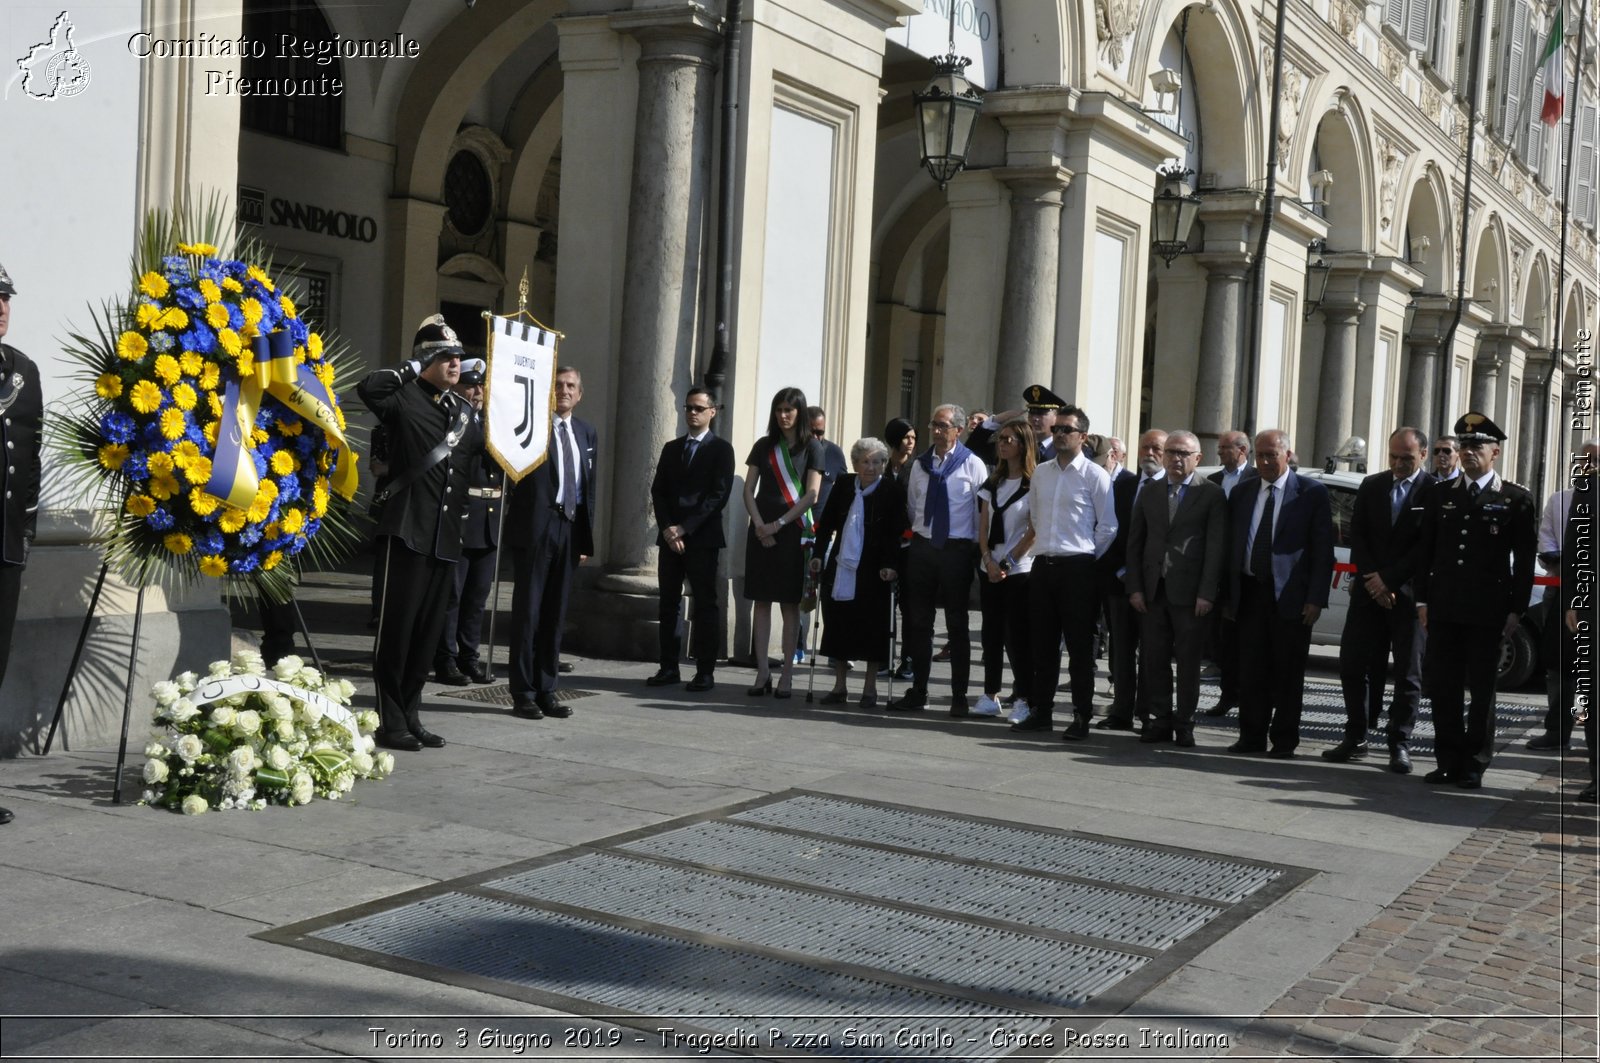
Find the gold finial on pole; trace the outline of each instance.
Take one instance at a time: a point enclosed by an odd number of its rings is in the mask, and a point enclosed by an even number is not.
[[[518,288],[519,296],[518,314],[522,314],[527,312],[529,288],[529,277],[528,268],[525,264]]]

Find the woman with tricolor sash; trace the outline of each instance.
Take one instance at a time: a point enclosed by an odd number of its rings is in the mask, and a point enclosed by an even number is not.
[[[752,642],[757,681],[746,693],[753,697],[771,693],[780,699],[791,696],[793,660],[799,632],[799,608],[806,576],[806,550],[814,535],[812,509],[820,487],[824,454],[822,445],[802,425],[807,399],[799,388],[781,389],[772,400],[766,437],[758,441],[748,456],[744,488],[744,504],[750,519],[745,548],[744,594],[752,603]],[[782,669],[776,691],[773,687],[768,656],[772,603],[778,603],[782,619]]]

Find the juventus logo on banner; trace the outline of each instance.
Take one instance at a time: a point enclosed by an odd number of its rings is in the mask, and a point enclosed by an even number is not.
[[[488,450],[515,483],[543,463],[548,448],[554,405],[553,384],[560,334],[518,317],[488,316],[488,360],[485,401]]]

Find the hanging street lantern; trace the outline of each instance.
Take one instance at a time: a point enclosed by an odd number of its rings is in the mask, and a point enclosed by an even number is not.
[[[1332,266],[1322,257],[1326,249],[1324,240],[1313,240],[1308,245],[1308,255],[1306,279],[1305,318],[1309,318],[1320,306],[1324,300]]]
[[[942,189],[965,167],[973,131],[982,100],[963,75],[971,60],[954,54],[953,41],[951,52],[933,60],[935,76],[923,92],[913,94],[920,136],[922,164]]]
[[[1190,235],[1202,201],[1201,196],[1187,189],[1186,178],[1194,172],[1174,164],[1157,169],[1157,173],[1163,180],[1163,186],[1153,203],[1154,218],[1152,248],[1169,269],[1175,257],[1186,252]]]

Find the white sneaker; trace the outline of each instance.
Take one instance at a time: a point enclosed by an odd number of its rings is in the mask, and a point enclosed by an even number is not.
[[[1031,711],[1027,702],[1023,698],[1018,698],[1013,702],[1008,721],[1011,723],[1016,724],[1024,722],[1029,716]]]
[[[971,711],[973,715],[980,716],[997,717],[1002,714],[1002,709],[999,703],[992,697],[986,694],[979,698]]]

